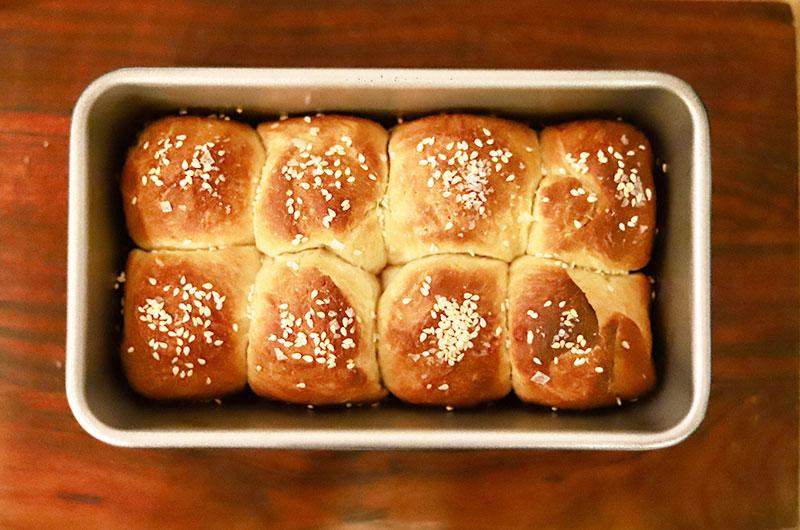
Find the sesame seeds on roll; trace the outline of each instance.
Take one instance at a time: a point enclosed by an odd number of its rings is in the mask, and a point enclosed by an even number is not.
[[[450,406],[469,406],[501,398],[510,391],[510,370],[505,341],[505,324],[506,264],[493,259],[453,255],[441,255],[419,259],[400,267],[392,267],[384,273],[384,290],[378,305],[379,360],[384,381],[388,389],[401,400],[416,404]]]
[[[540,169],[537,137],[532,129],[511,121],[485,116],[452,114],[431,116],[400,125],[392,131],[389,142],[390,174],[386,203],[384,207],[389,263],[400,264],[426,255],[455,252],[493,257],[507,261],[524,252],[531,218],[530,212],[534,193],[540,177]]]
[[[634,399],[648,391],[654,382],[649,315],[650,284],[643,274],[608,275],[566,266],[562,263],[525,255],[511,264],[509,279],[509,337],[514,391],[522,401],[561,408],[582,409],[611,405],[622,399]]]
[[[136,244],[145,249],[193,249],[253,243],[253,200],[257,181],[264,159],[264,150],[254,130],[244,124],[210,117],[179,116],[164,118],[151,123],[140,134],[136,145],[129,151],[121,181],[122,195],[128,230]]]
[[[307,250],[266,261],[258,275],[253,300],[254,309],[248,352],[249,387],[258,395],[289,402],[318,405],[373,401],[386,395],[380,383],[375,351],[375,307],[379,289],[377,279],[324,250]]]
[[[340,116],[308,116],[261,124],[257,129],[268,151],[260,186],[256,195],[255,230],[256,243],[261,251],[271,256],[313,248],[326,248],[347,261],[373,273],[380,271],[386,263],[383,236],[377,209],[386,187],[387,171],[386,143],[388,135],[380,125],[369,120]]]
[[[652,150],[646,137],[633,126],[617,121],[590,120],[573,122],[547,128],[540,134],[544,175],[534,203],[534,220],[527,252],[533,255],[556,258],[568,263],[606,272],[620,273],[640,269],[649,262],[655,227],[655,191],[652,173]]]
[[[247,292],[253,281],[259,264],[259,256],[254,247],[237,247],[212,251],[132,251],[128,260],[125,287],[124,326],[123,341],[121,348],[123,365],[129,380],[138,393],[154,399],[209,399],[243,389],[245,382],[245,353],[249,320],[247,316]]]

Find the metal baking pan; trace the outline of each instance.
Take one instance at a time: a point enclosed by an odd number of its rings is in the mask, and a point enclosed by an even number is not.
[[[91,435],[110,444],[135,447],[230,447],[364,449],[471,448],[648,449],[672,445],[684,439],[699,425],[705,413],[710,387],[710,156],[707,117],[698,96],[684,81],[662,73],[626,71],[399,70],[395,69],[262,69],[147,68],[117,70],[98,79],[83,92],[74,109],[70,142],[66,393],[74,416]],[[653,305],[654,351],[659,381],[654,391],[634,404],[592,412],[570,413],[523,405],[513,397],[487,407],[452,412],[408,407],[390,399],[379,406],[309,410],[260,400],[247,393],[215,403],[159,404],[140,399],[128,388],[118,361],[119,295],[112,287],[131,246],[124,224],[117,182],[127,149],[146,120],[184,108],[236,114],[237,108],[246,110],[239,118],[252,123],[283,113],[335,111],[366,115],[390,125],[399,117],[452,110],[494,113],[528,122],[534,126],[580,117],[620,117],[641,127],[652,140],[656,154],[668,164],[668,175],[657,178],[659,227],[653,262],[646,270],[657,279],[658,295]]]

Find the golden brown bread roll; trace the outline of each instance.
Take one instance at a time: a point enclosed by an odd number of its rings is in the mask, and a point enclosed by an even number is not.
[[[655,192],[652,173],[652,151],[647,138],[633,126],[617,121],[592,120],[574,122],[547,128],[540,134],[544,175],[534,202],[534,217],[528,253],[557,259],[573,264],[608,272],[626,272],[642,268],[650,260],[655,224]]]
[[[390,172],[385,219],[389,262],[393,264],[403,263],[425,255],[455,252],[482,255],[509,261],[525,252],[530,224],[533,196],[540,177],[539,149],[535,132],[522,124],[493,117],[455,114],[431,116],[400,125],[392,131],[389,144]]]
[[[510,367],[505,338],[506,313],[504,307],[507,279],[507,264],[493,259],[454,255],[443,255],[418,259],[403,266],[388,269],[384,274],[385,289],[380,299],[378,313],[379,345],[379,361],[384,382],[391,393],[406,402],[425,405],[468,406],[504,397],[510,390]]]
[[[651,335],[648,311],[650,299],[649,281],[643,274],[607,275],[570,267],[555,261],[527,256],[518,259],[510,266],[509,289],[509,331],[514,391],[523,401],[562,408],[581,409],[610,405],[616,401],[636,398],[649,390],[654,382],[654,370],[651,355]]]
[[[249,323],[247,295],[259,266],[260,257],[255,247],[235,247],[216,251],[132,251],[128,258],[125,289],[124,330],[121,352],[123,365],[131,386],[142,395],[154,399],[213,398],[241,390],[246,382],[246,348]]]
[[[253,201],[258,176],[264,161],[264,150],[254,130],[244,124],[213,118],[181,116],[161,119],[147,126],[139,136],[137,144],[130,150],[123,172],[121,186],[128,231],[137,245],[145,249],[168,248],[200,248],[253,243]]]
[[[325,247],[349,262],[371,272],[381,271],[386,261],[382,232],[376,208],[385,191],[387,175],[386,145],[388,134],[378,123],[358,118],[332,115],[289,119],[260,125],[258,129],[267,150],[267,158],[256,200],[255,227],[256,244],[261,251],[271,256],[312,248]]]
[[[253,315],[248,352],[248,381],[253,391],[260,396],[296,403],[318,405],[379,400],[387,393],[381,386],[375,350],[375,310],[379,289],[377,278],[323,250],[309,250],[294,254],[281,255],[273,260],[267,259],[258,275],[253,300]]]

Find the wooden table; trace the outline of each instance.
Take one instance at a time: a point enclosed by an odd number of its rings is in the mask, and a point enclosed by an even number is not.
[[[798,155],[795,36],[790,7],[779,3],[598,2],[593,0],[532,2],[375,2],[368,5],[346,1],[227,6],[206,2],[140,0],[122,4],[85,0],[71,3],[0,1],[0,527],[99,527],[186,526],[240,528],[258,525],[370,527],[767,528],[796,526],[798,519]],[[522,68],[639,68],[669,71],[696,87],[710,114],[713,149],[713,387],[707,418],[695,435],[676,447],[643,453],[527,451],[330,452],[229,450],[125,450],[104,445],[84,433],[70,414],[64,392],[65,288],[68,132],[72,105],[87,82],[109,70],[132,65],[483,67]]]

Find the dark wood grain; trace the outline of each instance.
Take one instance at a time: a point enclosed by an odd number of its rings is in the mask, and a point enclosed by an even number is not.
[[[764,528],[794,527],[798,521],[798,269],[797,117],[795,37],[790,7],[776,3],[600,2],[590,0],[531,2],[313,2],[280,4],[142,1],[119,3],[88,0],[77,2],[0,2],[0,527],[101,527],[186,526],[243,528],[259,525],[365,527]],[[366,66],[549,68],[640,68],[668,71],[685,79],[697,89],[710,113],[713,149],[713,384],[708,416],[696,434],[676,447],[643,453],[523,451],[453,452],[322,452],[221,450],[123,450],[104,445],[85,434],[71,416],[64,395],[64,356],[68,113],[88,81],[111,69],[134,65]]]

